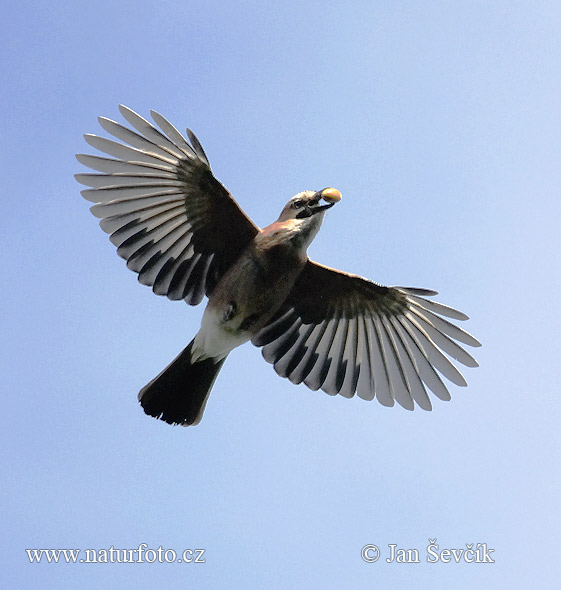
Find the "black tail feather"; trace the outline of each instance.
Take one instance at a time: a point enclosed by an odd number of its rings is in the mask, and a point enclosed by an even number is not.
[[[140,391],[138,397],[140,403],[146,414],[160,419],[170,424],[180,424],[184,426],[195,425],[199,423],[202,417],[207,400],[215,380],[225,360],[207,359],[192,363],[191,356],[192,341],[162,372],[144,387]]]

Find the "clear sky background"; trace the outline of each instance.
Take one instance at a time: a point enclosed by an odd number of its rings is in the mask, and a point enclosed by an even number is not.
[[[416,2],[412,1],[158,2],[23,2],[4,7],[1,21],[2,289],[2,535],[0,585],[7,588],[553,588],[559,581],[560,418],[559,343],[561,148],[561,8],[558,2]],[[440,301],[465,311],[472,319],[464,326],[482,341],[478,369],[465,369],[469,388],[451,386],[452,402],[435,402],[431,413],[327,396],[279,378],[251,344],[232,352],[218,379],[199,427],[173,428],[143,415],[135,394],[187,344],[198,328],[203,309],[157,297],[127,270],[78,192],[76,152],[91,152],[81,134],[100,132],[96,115],[119,119],[119,102],[146,116],[154,107],[182,129],[189,125],[199,135],[217,175],[259,226],[273,221],[288,198],[300,190],[336,186],[343,194],[309,251],[314,260],[386,283],[438,289]],[[206,548],[205,564],[29,564],[25,548],[134,549],[142,542],[154,549]],[[495,564],[427,564],[425,558],[429,537],[443,549],[483,543],[494,549]],[[387,564],[388,544],[420,550],[421,564]],[[383,558],[369,565],[360,558],[365,544],[379,545]]]

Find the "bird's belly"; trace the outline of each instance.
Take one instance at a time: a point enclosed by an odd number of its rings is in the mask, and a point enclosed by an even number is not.
[[[248,332],[232,329],[228,326],[228,322],[224,322],[223,314],[216,312],[218,311],[209,305],[205,310],[201,323],[201,327],[195,338],[192,350],[192,360],[195,361],[211,358],[221,359],[227,356],[230,351],[248,341],[251,336]]]
[[[195,338],[192,355],[193,360],[208,358],[224,358],[230,351],[251,339],[270,319],[284,302],[301,270],[303,263],[296,261],[287,267],[260,260],[254,256],[243,256],[219,282],[211,296],[202,318],[200,331]]]

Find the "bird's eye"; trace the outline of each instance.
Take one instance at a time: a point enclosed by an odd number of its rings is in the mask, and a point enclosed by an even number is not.
[[[293,201],[291,205],[292,208],[296,209],[300,208],[304,206],[305,202],[303,199],[299,199],[294,201]]]

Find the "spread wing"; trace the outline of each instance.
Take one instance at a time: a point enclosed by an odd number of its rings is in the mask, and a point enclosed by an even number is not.
[[[449,400],[450,395],[439,374],[460,386],[466,386],[466,380],[446,355],[469,367],[476,367],[477,363],[456,341],[472,346],[481,346],[475,338],[441,316],[459,320],[469,319],[463,313],[425,298],[437,292],[421,289],[381,286],[358,276],[345,273],[308,261],[287,301],[267,326],[252,339],[253,345],[262,346],[263,357],[273,365],[278,374],[296,384],[303,382],[313,390],[321,389],[331,395],[340,394],[349,398],[356,394],[367,401],[376,397],[384,406],[393,406],[395,399],[401,406],[413,410],[415,401],[422,409],[431,410],[431,405],[425,385],[440,399]]]
[[[161,130],[122,104],[119,111],[135,131],[106,118],[99,117],[100,126],[124,144],[94,135],[84,135],[88,144],[113,158],[82,154],[76,156],[79,162],[100,173],[78,174],[75,179],[91,188],[82,191],[83,197],[97,204],[90,209],[101,220],[100,225],[117,249],[117,253],[127,261],[127,267],[136,272],[141,283],[152,287],[154,293],[176,300],[183,299],[192,306],[198,304],[205,294],[209,295],[216,283],[243,249],[259,230],[244,213],[226,189],[212,174],[208,160],[197,138],[188,130],[189,142],[161,115],[152,111],[152,117]]]

